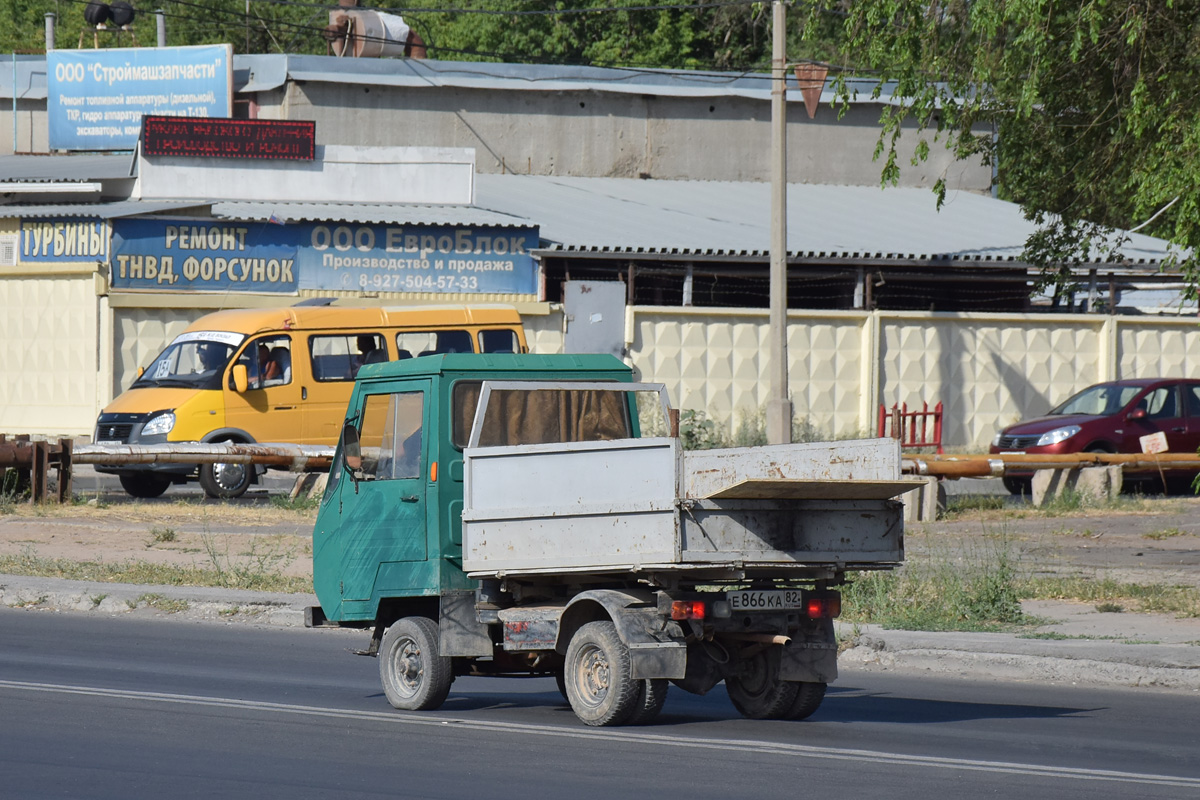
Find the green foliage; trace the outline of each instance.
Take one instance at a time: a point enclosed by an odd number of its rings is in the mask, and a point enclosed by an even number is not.
[[[1020,608],[1017,576],[1008,542],[1002,541],[995,544],[965,545],[961,552],[942,552],[922,560],[910,560],[895,572],[865,572],[854,575],[843,591],[843,617],[850,622],[873,623],[893,629],[981,631],[1007,630],[1026,621]]]
[[[1082,260],[1118,259],[1125,237],[1118,231],[1138,226],[1169,205],[1144,231],[1193,250],[1200,242],[1200,187],[1194,179],[1200,164],[1200,95],[1194,90],[1200,69],[1200,2],[1133,3],[1099,0],[1082,3],[1060,3],[1037,0],[883,0],[847,3],[840,0],[821,0],[808,6],[806,23],[822,22],[829,12],[846,11],[836,40],[841,71],[835,79],[836,89],[848,99],[850,75],[869,76],[905,102],[884,112],[879,147],[884,184],[896,181],[901,127],[926,131],[961,158],[979,158],[997,164],[1003,195],[1021,204],[1040,230],[1026,245],[1025,258],[1043,269],[1043,287],[1071,290],[1070,266]],[[1200,258],[1192,252],[1177,259],[1194,288],[1200,278]],[[923,161],[926,144],[918,143],[911,159]]]
[[[602,0],[549,4],[540,0],[517,0],[504,6],[504,11],[520,13],[470,13],[498,10],[492,0],[465,0],[454,12],[406,15],[425,40],[433,57],[456,60],[561,63],[612,66],[738,69],[767,60],[770,46],[769,11],[765,4],[749,4],[700,9],[646,9],[644,2]]]

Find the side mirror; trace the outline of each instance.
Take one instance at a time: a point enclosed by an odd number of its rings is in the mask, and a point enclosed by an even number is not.
[[[1147,416],[1147,411],[1143,408],[1138,408],[1128,414],[1127,419],[1129,421],[1135,421],[1145,419]]]
[[[231,375],[234,390],[240,394],[245,393],[248,389],[249,385],[247,368],[245,364],[238,363],[233,366]]]
[[[145,367],[143,366],[139,366],[137,372],[137,378],[141,378],[145,373]]]
[[[362,476],[362,459],[359,435],[356,428],[351,424],[347,423],[343,427],[341,435],[341,452],[345,468],[353,481],[356,494],[358,490],[358,484]]]

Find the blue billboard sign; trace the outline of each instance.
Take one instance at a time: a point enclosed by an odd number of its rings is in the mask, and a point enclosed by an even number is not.
[[[468,227],[417,225],[391,226],[382,225],[320,224],[304,226],[304,246],[298,254],[301,288],[308,289],[404,292],[535,294],[537,290],[537,269],[531,253],[538,245],[539,237],[537,227]]]
[[[119,219],[113,221],[111,280],[112,288],[130,290],[296,293],[300,289],[380,292],[537,294],[537,267],[530,252],[539,244],[537,227],[394,226],[378,225],[204,221],[149,219]]]
[[[177,221],[131,219],[113,221],[111,284],[114,289],[177,291],[239,291],[295,294],[298,283],[295,263],[299,240],[298,232],[285,227],[266,223]]]
[[[230,117],[232,110],[232,55],[231,44],[165,48],[121,48],[98,50],[54,50],[47,54],[48,136],[51,150],[133,150],[137,143],[143,114],[198,117]]]
[[[107,260],[109,240],[107,223],[102,220],[59,219],[22,220],[19,237],[19,261],[24,262],[90,262]]]

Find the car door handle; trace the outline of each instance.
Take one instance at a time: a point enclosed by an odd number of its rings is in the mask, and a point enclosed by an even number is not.
[[[286,410],[294,410],[297,406],[276,406],[272,408],[277,411]]]
[[[408,496],[402,496],[400,501],[407,503],[414,503],[419,501],[419,496],[415,495]]]
[[[1186,431],[1186,427],[1175,427],[1171,428],[1172,432],[1182,433]]]

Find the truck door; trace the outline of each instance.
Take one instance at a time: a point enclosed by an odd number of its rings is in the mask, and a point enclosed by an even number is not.
[[[397,562],[424,562],[427,556],[426,535],[426,471],[423,447],[426,437],[429,381],[406,381],[403,390],[365,395],[358,421],[363,461],[358,483],[343,473],[319,516],[314,556],[327,565],[335,557],[340,563],[339,587],[342,601],[370,600],[381,565]]]

